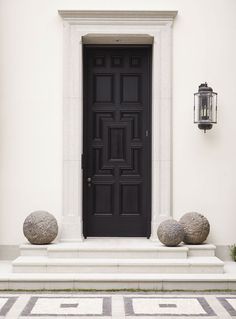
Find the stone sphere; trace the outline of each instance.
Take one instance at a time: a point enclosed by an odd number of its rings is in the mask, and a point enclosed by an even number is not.
[[[182,226],[184,230],[184,239],[183,241],[187,244],[199,244],[203,243],[206,239],[209,233],[210,229],[210,225],[207,219],[207,218],[200,214],[195,212],[189,212],[182,216],[179,222]]]
[[[182,227],[176,220],[170,219],[168,220],[166,220],[161,223],[158,228],[157,233],[159,239],[164,245],[169,246],[177,246],[182,240],[183,242],[184,235],[184,231]]]
[[[58,226],[56,218],[51,214],[45,211],[35,211],[30,214],[25,220],[23,226],[23,232],[25,236],[31,244],[42,245],[51,243],[56,237],[58,233]]]

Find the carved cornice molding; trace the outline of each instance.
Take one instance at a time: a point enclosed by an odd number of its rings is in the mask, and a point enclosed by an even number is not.
[[[153,25],[163,25],[167,24],[172,23],[178,12],[179,11],[88,11],[66,10],[59,10],[58,12],[60,16],[70,24],[125,24],[140,25],[144,24]]]

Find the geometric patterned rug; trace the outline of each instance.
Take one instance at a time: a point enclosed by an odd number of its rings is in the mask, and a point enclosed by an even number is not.
[[[65,318],[93,318],[107,319],[109,318],[122,319],[126,318],[131,319],[138,319],[171,318],[197,318],[201,317],[208,318],[219,318],[224,319],[236,317],[236,294],[232,293],[179,293],[174,292],[172,293],[161,292],[153,293],[149,292],[131,293],[126,292],[106,293],[97,292],[89,293],[76,292],[66,293],[33,293],[0,292],[0,318],[9,318],[14,319],[19,318],[23,319],[42,318],[42,319]]]

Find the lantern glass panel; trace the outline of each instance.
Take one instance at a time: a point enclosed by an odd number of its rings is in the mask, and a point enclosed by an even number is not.
[[[213,92],[202,92],[200,93],[195,93],[194,96],[194,122],[197,123],[216,123],[217,121],[217,94]]]

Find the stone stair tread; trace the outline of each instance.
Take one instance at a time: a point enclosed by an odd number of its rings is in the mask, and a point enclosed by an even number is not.
[[[216,246],[212,244],[204,243],[202,244],[197,244],[199,245],[195,244],[184,244],[184,247],[186,247],[193,250],[206,250],[211,249],[215,250],[216,248]]]
[[[187,274],[177,273],[179,274],[151,273],[148,274],[144,273],[91,273],[40,273],[10,273],[6,274],[0,274],[0,281],[5,281],[9,280],[16,281],[35,281],[33,280],[42,281],[46,280],[59,281],[77,280],[80,281],[99,281],[97,280],[104,281],[128,281],[126,280],[133,281],[141,280],[150,281],[156,281],[160,280],[173,281],[186,280],[197,281],[201,280],[208,281],[213,281],[217,280],[220,281],[229,280],[236,281],[236,274],[223,273],[209,274]]]
[[[188,248],[183,246],[175,247],[158,246],[136,247],[128,247],[130,246],[123,247],[119,246],[115,247],[94,247],[72,246],[59,246],[57,247],[48,247],[48,251],[125,251],[174,251],[186,251],[189,249]]]
[[[118,259],[110,258],[68,258],[64,259],[60,258],[50,258],[46,256],[21,256],[13,261],[13,266],[20,265],[24,266],[25,265],[49,265],[72,266],[80,265],[82,266],[90,265],[95,266],[126,265],[155,265],[162,266],[166,265],[170,266],[181,265],[223,265],[225,264],[219,258],[215,257],[189,257],[185,259],[149,259],[144,258],[140,259],[128,259],[122,258]]]
[[[210,244],[192,245],[186,245],[182,244],[176,247],[167,247],[162,244],[158,242],[145,241],[133,242],[119,242],[117,243],[108,241],[100,242],[89,241],[85,241],[80,243],[55,243],[48,245],[40,245],[22,244],[19,249],[32,250],[37,250],[44,249],[50,251],[120,251],[124,250],[139,251],[145,250],[156,251],[187,251],[188,249],[197,250],[207,250],[211,249],[213,250],[216,248],[215,245]]]

